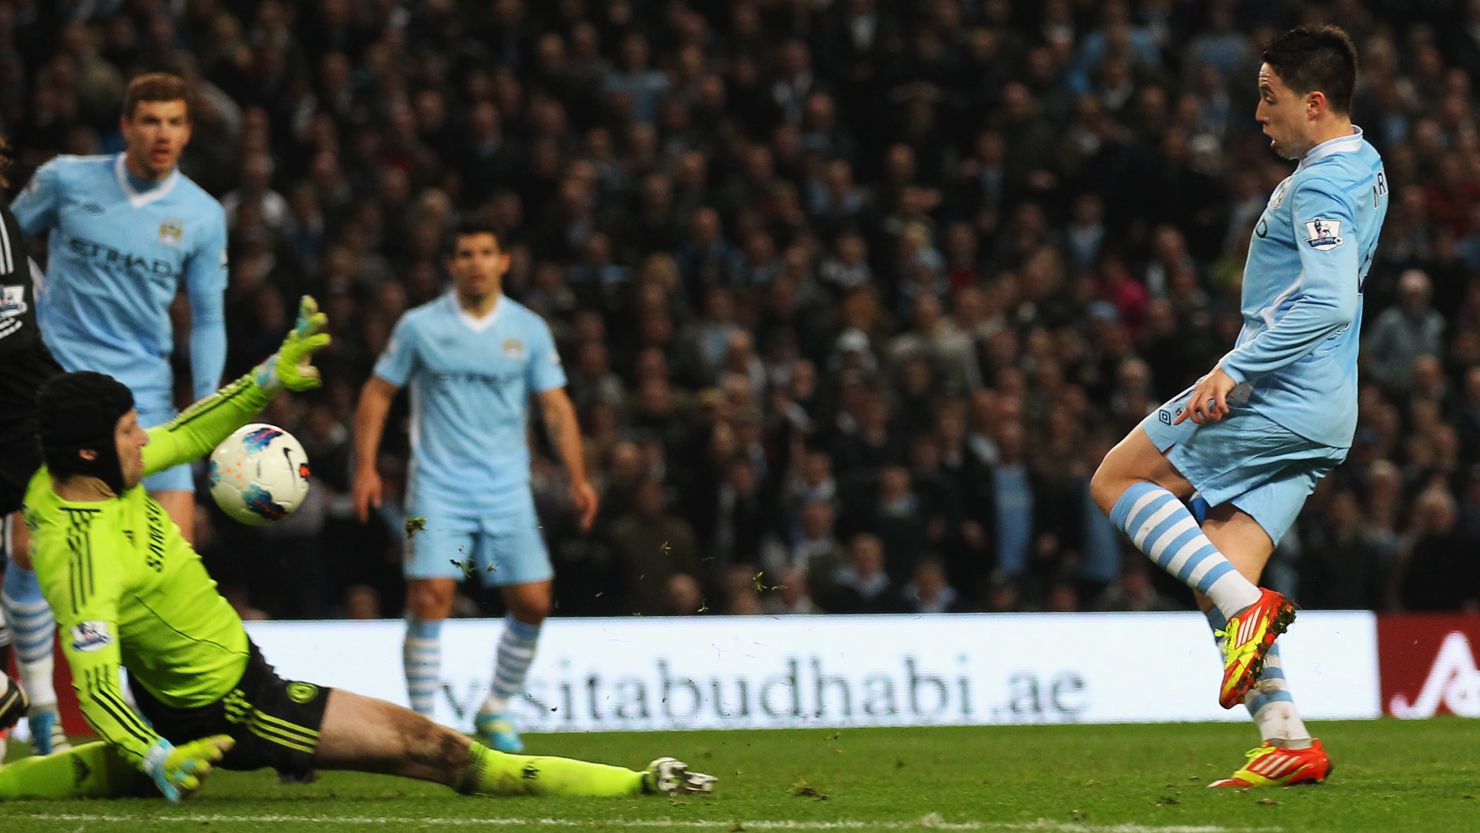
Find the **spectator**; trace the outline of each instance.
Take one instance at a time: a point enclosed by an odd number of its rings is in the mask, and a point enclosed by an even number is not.
[[[1385,310],[1375,319],[1371,333],[1363,342],[1362,351],[1367,360],[1367,370],[1377,382],[1396,395],[1406,393],[1412,381],[1414,364],[1420,357],[1440,355],[1445,324],[1442,316],[1429,305],[1432,293],[1429,278],[1424,272],[1414,269],[1403,272],[1398,285],[1398,306]]]

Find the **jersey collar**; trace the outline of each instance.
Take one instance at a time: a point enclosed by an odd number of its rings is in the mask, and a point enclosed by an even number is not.
[[[1339,153],[1352,152],[1360,148],[1364,135],[1362,129],[1354,124],[1352,134],[1331,139],[1314,146],[1303,155],[1298,165],[1297,170],[1320,159]]]
[[[145,192],[139,192],[131,184],[125,162],[126,153],[119,153],[115,159],[114,168],[115,178],[129,200],[132,207],[140,208],[165,197],[176,185],[180,177],[178,166],[161,182],[155,187]]]
[[[480,333],[485,331],[492,327],[504,305],[504,300],[502,294],[498,297],[492,310],[486,315],[480,318],[473,315],[461,307],[454,291],[447,294],[447,301],[451,306],[461,322],[472,331]]]

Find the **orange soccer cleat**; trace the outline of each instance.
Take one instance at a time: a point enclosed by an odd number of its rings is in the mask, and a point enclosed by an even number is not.
[[[1273,746],[1268,741],[1247,753],[1248,762],[1229,777],[1212,782],[1209,787],[1243,788],[1273,786],[1290,786],[1322,783],[1332,771],[1332,765],[1319,739],[1313,739],[1311,747],[1303,749],[1287,749]]]
[[[1228,620],[1226,627],[1216,634],[1224,638],[1223,647],[1225,666],[1219,700],[1220,705],[1227,710],[1243,703],[1246,694],[1261,673],[1267,652],[1279,635],[1285,632],[1296,616],[1295,606],[1283,595],[1273,590],[1261,589],[1260,599],[1246,610]]]

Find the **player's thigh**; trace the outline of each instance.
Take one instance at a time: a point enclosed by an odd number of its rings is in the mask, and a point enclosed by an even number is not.
[[[1091,492],[1097,504],[1108,514],[1126,488],[1138,481],[1148,481],[1161,486],[1180,498],[1187,498],[1193,493],[1193,486],[1173,464],[1142,424],[1131,431],[1109,451],[1091,479]]]
[[[333,689],[329,694],[313,763],[319,768],[378,772],[419,778],[455,786],[455,780],[468,763],[470,740],[465,736],[402,707],[342,689]]]

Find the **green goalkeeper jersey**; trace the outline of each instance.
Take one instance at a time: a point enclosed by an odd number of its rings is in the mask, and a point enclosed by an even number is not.
[[[138,763],[160,736],[121,699],[119,687],[119,664],[127,668],[134,679],[162,703],[179,709],[202,706],[224,698],[239,681],[248,660],[248,639],[238,615],[217,590],[200,559],[161,506],[138,485],[111,499],[73,502],[57,496],[48,470],[43,467],[31,478],[25,498],[25,519],[31,534],[31,558],[45,596],[54,612],[81,709],[96,733]],[[248,375],[199,402],[168,423],[149,430],[143,453],[145,475],[200,457],[264,407],[271,397]]]

